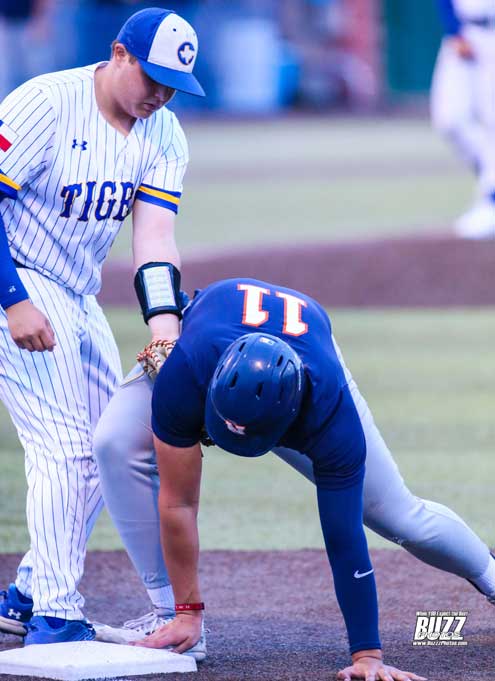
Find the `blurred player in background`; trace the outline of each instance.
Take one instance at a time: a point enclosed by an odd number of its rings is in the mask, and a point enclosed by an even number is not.
[[[93,431],[101,413],[122,378],[120,361],[113,335],[95,297],[101,286],[101,267],[125,218],[132,212],[135,286],[153,338],[175,339],[179,332],[179,306],[180,262],[174,230],[188,156],[187,142],[176,116],[165,107],[177,90],[196,95],[205,95],[192,72],[199,46],[193,28],[174,12],[152,8],[136,13],[126,22],[114,42],[110,61],[36,77],[12,92],[0,106],[0,397],[9,411],[25,451],[28,488],[27,513],[31,547],[18,568],[17,578],[0,599],[0,631],[26,636],[25,644],[94,639],[95,631],[83,616],[84,599],[78,590],[88,538],[102,506],[96,462],[92,450]]]
[[[495,0],[437,0],[444,28],[445,36],[439,53],[432,83],[431,102],[433,123],[440,132],[450,139],[478,176],[478,196],[474,204],[455,224],[455,231],[461,237],[478,239],[495,238]]]

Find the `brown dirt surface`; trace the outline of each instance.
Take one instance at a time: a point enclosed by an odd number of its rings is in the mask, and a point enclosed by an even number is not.
[[[162,677],[175,681],[191,677],[203,681],[328,681],[349,661],[343,624],[333,591],[331,575],[324,550],[302,550],[273,552],[205,551],[201,560],[201,576],[206,604],[208,656],[195,677],[173,674]],[[372,555],[380,598],[382,642],[387,660],[399,667],[428,677],[429,681],[492,681],[495,677],[495,611],[473,587],[463,580],[425,565],[402,550],[373,550]],[[87,617],[117,625],[150,609],[146,595],[124,552],[92,552],[87,556],[86,571],[81,588],[86,598]],[[469,611],[463,632],[467,646],[414,647],[412,643],[417,611]],[[0,562],[0,584],[5,585],[12,579],[20,556],[5,555]],[[21,644],[17,637],[0,636],[0,650]],[[3,680],[17,681],[17,677],[0,675]],[[158,681],[159,676],[143,677],[145,681]]]
[[[488,241],[474,241],[457,239],[448,234],[428,236],[333,243],[304,244],[285,246],[267,246],[241,250],[200,252],[183,256],[182,287],[190,294],[197,288],[202,288],[216,280],[231,277],[251,277],[275,282],[308,293],[326,307],[387,307],[400,306],[427,307],[495,305],[495,287],[492,280],[495,267],[495,239]],[[132,272],[130,263],[113,260],[105,266],[102,291],[100,297],[103,304],[128,305],[138,308],[132,284]]]

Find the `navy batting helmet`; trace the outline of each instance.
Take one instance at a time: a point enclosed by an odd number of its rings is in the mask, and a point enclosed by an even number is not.
[[[266,453],[276,445],[294,420],[300,409],[304,387],[304,369],[299,355],[284,341],[272,335],[261,333],[251,333],[240,337],[227,348],[220,358],[209,386],[206,403],[205,424],[208,434],[216,444],[225,450],[241,456],[258,456]]]

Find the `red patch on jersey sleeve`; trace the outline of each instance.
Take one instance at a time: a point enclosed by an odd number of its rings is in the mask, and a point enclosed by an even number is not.
[[[5,152],[10,148],[17,137],[17,134],[2,121],[0,119],[0,150]]]
[[[12,145],[12,143],[11,142],[1,135],[0,136],[0,149],[3,151],[7,151]]]

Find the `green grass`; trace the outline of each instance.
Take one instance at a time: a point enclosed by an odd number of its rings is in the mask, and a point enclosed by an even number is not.
[[[382,119],[296,118],[249,123],[243,122],[185,122],[184,127],[189,141],[191,158],[184,184],[184,192],[177,224],[177,239],[183,253],[191,250],[246,246],[282,241],[286,243],[363,238],[385,235],[417,234],[448,227],[454,218],[464,211],[472,199],[473,181],[469,172],[424,119]],[[129,257],[129,227],[127,223],[114,245],[111,257]]]
[[[337,311],[332,316],[339,344],[413,493],[448,504],[464,517],[486,542],[493,543],[495,461],[493,454],[495,427],[493,416],[493,385],[495,381],[495,356],[493,349],[495,318],[492,309],[470,310],[442,311]],[[272,455],[252,461],[231,456],[211,448],[206,451],[201,511],[202,548],[255,549],[317,547],[322,546],[313,487]],[[25,490],[23,455],[3,409],[0,414],[0,454],[3,466],[0,481],[0,552],[22,550],[27,544],[24,515]],[[146,330],[135,314],[120,310],[110,310],[109,317],[122,351],[123,363],[126,370],[132,366],[134,353],[146,339]],[[121,543],[106,517],[102,517],[90,544],[91,548],[117,548]],[[370,534],[371,546],[389,546]]]

